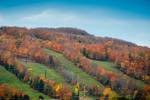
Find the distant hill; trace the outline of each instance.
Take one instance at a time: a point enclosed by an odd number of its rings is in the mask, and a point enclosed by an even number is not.
[[[58,32],[66,34],[70,34],[79,35],[91,35],[89,33],[84,30],[76,28],[66,27],[61,27],[57,28],[36,28],[34,29],[47,30],[51,32]]]

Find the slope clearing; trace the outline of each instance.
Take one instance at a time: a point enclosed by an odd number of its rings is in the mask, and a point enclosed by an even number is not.
[[[41,96],[42,96],[46,99],[51,99],[47,96],[46,96],[39,92],[35,90],[34,90],[28,85],[24,83],[17,79],[17,77],[3,68],[4,67],[0,66],[0,83],[2,84],[6,84],[10,86],[14,87],[19,90],[20,90],[26,94],[30,96],[29,97],[33,100],[34,98],[34,100],[38,100],[38,97]]]
[[[118,69],[117,69],[113,63],[112,62],[104,61],[99,61],[93,60],[93,63],[99,65],[97,66],[102,67],[109,71],[114,72],[112,73],[117,73],[119,75],[123,78],[127,80],[128,81],[129,80],[133,80],[136,84],[137,86],[142,88],[146,85],[143,81],[135,79],[131,77],[130,77],[122,72]]]
[[[52,68],[48,68],[44,65],[43,64],[35,63],[28,62],[28,63],[23,62],[19,61],[24,65],[26,65],[24,66],[28,68],[29,69],[33,69],[30,71],[32,75],[37,76],[41,75],[45,75],[46,72],[46,79],[53,80],[57,82],[58,83],[65,83],[65,81],[63,77],[53,69]]]
[[[45,52],[48,52],[46,53],[54,57],[54,59],[59,61],[62,67],[63,65],[64,69],[69,71],[76,75],[80,80],[79,79],[79,83],[85,82],[83,83],[87,86],[88,86],[92,84],[95,84],[99,86],[102,91],[104,88],[104,86],[97,81],[91,76],[84,72],[79,68],[73,64],[73,63],[63,56],[63,54],[58,53],[48,49],[44,49]]]

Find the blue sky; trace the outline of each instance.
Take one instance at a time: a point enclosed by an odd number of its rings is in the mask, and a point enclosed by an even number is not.
[[[0,0],[0,26],[12,26],[35,27],[74,27],[84,29],[90,33],[99,36],[105,36],[117,38],[133,42],[137,44],[150,47],[150,0]]]

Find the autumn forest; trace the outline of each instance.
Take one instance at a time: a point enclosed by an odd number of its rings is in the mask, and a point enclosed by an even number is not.
[[[126,41],[118,39],[107,37],[100,37],[92,35],[85,31],[80,29],[63,27],[59,28],[36,28],[14,27],[0,27],[0,100],[47,100],[51,99],[70,100],[150,100],[150,48],[136,45],[136,44]]]

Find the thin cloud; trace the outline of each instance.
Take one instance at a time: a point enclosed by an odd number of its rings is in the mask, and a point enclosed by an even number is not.
[[[46,10],[48,11],[43,11],[37,14],[32,15],[23,17],[22,19],[21,17],[21,21],[33,22],[38,21],[45,21],[43,22],[47,21],[45,22],[50,21],[51,22],[52,21],[67,22],[72,21],[78,18],[77,17],[77,16],[74,15],[70,13],[66,13],[62,12],[64,13],[58,11],[54,11]]]

